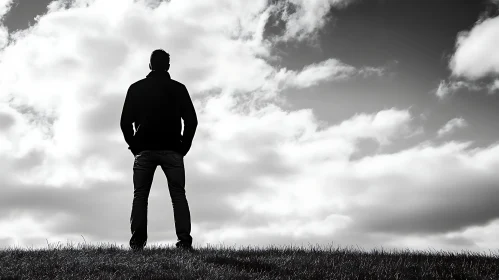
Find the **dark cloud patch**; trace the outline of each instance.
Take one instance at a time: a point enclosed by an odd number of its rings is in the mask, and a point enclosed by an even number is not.
[[[171,1],[172,0],[146,0],[145,3],[147,7],[154,9],[160,6],[163,2],[167,3]],[[133,0],[136,2],[139,0]]]
[[[121,112],[124,102],[125,94],[120,95],[118,94],[111,94],[107,95],[104,95],[99,98],[99,103],[94,106],[93,108],[86,111],[82,123],[83,129],[91,135],[94,136],[109,135],[110,132],[117,130],[121,132],[120,128],[120,124]]]
[[[18,159],[14,159],[13,165],[17,172],[27,171],[28,170],[32,168],[40,165],[43,161],[45,154],[45,152],[40,150],[32,150],[23,157]]]
[[[91,65],[93,70],[98,68],[99,74],[106,75],[116,70],[126,59],[130,53],[128,44],[116,37],[111,36],[106,38],[99,38],[88,36],[82,38],[79,44],[81,54],[85,57],[87,63]]]
[[[189,179],[191,185],[203,188],[202,186],[210,186],[209,190],[205,188],[200,191],[223,194],[236,194],[252,188],[259,188],[258,181],[259,177],[265,175],[284,178],[288,175],[292,175],[296,170],[292,167],[287,167],[277,153],[273,152],[268,152],[258,157],[258,161],[246,162],[235,164],[231,162],[214,162],[216,170],[214,173],[207,174],[202,172],[201,170],[197,170],[197,174]]]
[[[275,6],[267,22],[266,22],[263,34],[263,37],[273,39],[271,38],[282,36],[286,29],[286,18],[290,15],[296,13],[297,9],[297,5],[288,1],[278,1],[274,0],[269,2]]]
[[[474,241],[467,238],[461,237],[444,237],[439,240],[444,244],[445,244],[462,247],[474,247],[478,245],[474,242]]]
[[[197,77],[195,78],[199,80],[202,81],[208,80],[210,73],[211,75],[210,70],[205,67],[198,67],[194,65],[191,67],[179,70],[175,73],[180,77]],[[191,95],[195,92],[190,92],[192,99],[196,99]],[[174,79],[176,78],[171,77]]]
[[[2,195],[0,198],[0,207],[3,218],[14,213],[29,213],[41,220],[50,218],[52,215],[61,214],[67,215],[68,219],[59,222],[51,229],[54,234],[71,233],[91,234],[106,238],[114,229],[119,229],[121,223],[119,218],[124,216],[126,222],[126,214],[129,210],[134,192],[123,192],[122,184],[103,182],[93,182],[92,188],[71,188],[67,187],[59,188],[48,187],[41,185],[22,186],[18,185],[3,186]]]
[[[43,111],[37,109],[33,106],[32,106],[25,104],[17,104],[11,103],[10,106],[14,108],[20,113],[26,117],[30,123],[35,123],[42,124],[53,125],[56,119],[55,115],[51,114],[48,113],[50,112],[41,112]]]
[[[65,187],[59,188],[36,185],[24,186],[20,185],[16,186],[12,185],[4,186],[3,190],[3,194],[0,199],[0,208],[5,215],[10,211],[27,209],[54,213],[62,211],[76,212],[79,213],[96,211],[95,207],[89,207],[88,203],[104,207],[108,207],[113,201],[108,199],[114,195],[118,195],[119,190],[117,186],[112,187],[95,184],[92,188],[81,188]],[[94,196],[90,199],[88,198]]]
[[[357,151],[350,156],[349,160],[351,161],[355,161],[360,159],[366,156],[372,156],[375,154],[379,147],[379,143],[374,139],[364,138],[359,138],[357,141],[356,145]]]
[[[14,125],[15,121],[15,120],[11,115],[4,113],[0,112],[0,131],[5,131],[7,130]]]
[[[240,215],[226,199],[226,196],[221,193],[211,193],[207,191],[203,191],[202,195],[196,194],[189,194],[193,192],[189,192],[187,193],[189,203],[191,206],[191,214],[193,218],[198,222],[203,223],[223,223],[232,221],[236,221],[240,219]]]
[[[477,178],[475,181],[468,179],[474,177],[469,174],[462,174],[442,185],[426,186],[427,191],[419,190],[411,194],[409,189],[418,187],[403,184],[404,180],[399,180],[402,191],[398,191],[383,200],[383,204],[379,204],[370,206],[352,205],[352,211],[345,211],[355,222],[355,227],[366,232],[373,232],[408,235],[413,234],[432,234],[447,233],[464,230],[472,226],[484,226],[499,217],[499,206],[496,199],[499,195],[499,189],[497,185],[497,179],[491,178],[486,183]],[[451,186],[447,185],[455,183]]]
[[[27,122],[32,125],[40,128],[43,133],[49,137],[53,137],[53,128],[54,122],[58,119],[54,113],[55,112],[43,111],[37,109],[33,106],[25,104],[16,104],[12,101],[9,105],[23,115]]]

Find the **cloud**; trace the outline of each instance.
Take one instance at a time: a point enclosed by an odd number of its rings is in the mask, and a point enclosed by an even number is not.
[[[8,41],[8,32],[7,28],[3,25],[0,25],[0,50],[4,48],[7,45]]]
[[[453,75],[460,77],[465,77],[473,80],[485,77],[489,75],[495,75],[499,74],[499,55],[496,50],[499,48],[499,17],[488,18],[478,22],[470,31],[464,31],[459,33],[456,44],[456,50],[450,61],[450,66]]]
[[[317,64],[309,65],[299,72],[293,71],[284,72],[285,79],[289,81],[285,84],[298,88],[303,88],[312,86],[316,84],[321,81],[333,79],[341,80],[351,76],[355,73],[356,69],[351,66],[343,64],[335,59],[330,59]]]
[[[451,133],[456,129],[461,128],[467,127],[468,124],[467,123],[463,118],[454,118],[446,123],[442,128],[438,130],[437,135],[438,137],[442,137]]]
[[[499,79],[496,80],[488,86],[488,91],[491,95],[492,94],[498,91],[499,89]]]
[[[326,60],[319,63],[308,65],[299,71],[288,70],[283,68],[274,75],[275,83],[284,85],[279,89],[282,90],[287,87],[298,88],[306,88],[314,86],[322,82],[329,81],[339,81],[344,80],[358,76],[365,76],[376,75],[380,76],[384,73],[384,68],[366,67],[357,70],[355,67],[342,63],[336,59],[331,58],[331,59]]]
[[[279,1],[273,10],[273,13],[278,15],[278,19],[285,23],[286,27],[281,35],[276,38],[277,41],[299,40],[297,41],[313,39],[316,36],[318,31],[325,25],[328,20],[328,15],[332,8],[344,8],[355,0],[286,0],[284,1]]]
[[[0,20],[7,14],[11,7],[13,3],[13,0],[0,0]]]
[[[0,53],[0,146],[2,187],[0,191],[0,244],[47,246],[45,240],[81,240],[81,234],[90,242],[114,242],[126,244],[129,238],[129,215],[133,195],[132,174],[133,157],[126,147],[119,128],[119,117],[127,87],[147,74],[150,51],[162,47],[171,53],[172,61],[171,76],[187,85],[198,114],[199,124],[191,151],[186,157],[186,193],[191,209],[194,243],[200,245],[219,242],[258,245],[288,245],[292,242],[358,244],[365,247],[395,247],[424,248],[428,245],[451,250],[489,248],[497,239],[495,235],[479,235],[497,228],[496,177],[499,160],[498,144],[483,149],[467,150],[471,142],[450,142],[439,146],[428,143],[397,152],[352,158],[359,150],[359,142],[366,139],[385,147],[420,133],[408,108],[392,108],[374,112],[360,112],[336,123],[326,124],[317,118],[312,109],[286,110],[279,106],[285,88],[312,87],[322,82],[381,73],[380,68],[353,68],[334,58],[308,65],[297,71],[272,66],[272,39],[263,35],[272,12],[281,4],[268,5],[267,1],[169,1],[80,0],[75,2],[55,1],[30,29],[10,34],[13,39]],[[165,177],[159,170],[155,176],[149,202],[149,244],[174,240],[173,216]],[[285,20],[291,22],[282,33],[299,40],[311,37],[322,25],[326,14],[321,7],[338,7],[339,1],[295,1],[296,8],[312,7],[317,14],[302,10],[307,19],[292,17]]]
[[[483,89],[484,87],[476,83],[460,80],[453,80],[449,81],[441,80],[441,81],[438,87],[435,91],[435,95],[441,100],[445,98],[447,96],[453,94],[458,91],[463,89],[467,89],[469,91],[479,91]]]
[[[3,18],[8,12],[12,6],[13,2],[13,0],[0,0],[0,50],[1,50],[7,45],[8,41],[8,31],[7,27],[3,24]]]
[[[0,131],[5,131],[9,129],[14,123],[15,120],[14,117],[6,113],[2,113],[4,112],[0,113]]]
[[[461,31],[457,36],[455,51],[449,62],[449,67],[451,71],[451,77],[449,82],[442,81],[435,93],[441,99],[450,94],[460,89],[466,88],[472,91],[480,91],[484,90],[490,94],[494,94],[497,90],[499,71],[499,56],[495,50],[499,47],[499,17],[494,16],[496,9],[497,1],[491,0],[487,10],[479,18],[471,30]],[[489,81],[481,82],[482,81],[488,78]]]

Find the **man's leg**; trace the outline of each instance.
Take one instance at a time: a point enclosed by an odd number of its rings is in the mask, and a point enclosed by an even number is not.
[[[157,163],[153,153],[148,151],[144,151],[136,155],[133,167],[134,196],[130,220],[132,237],[129,244],[132,249],[141,249],[146,245],[147,239],[147,215],[148,199]]]
[[[181,245],[191,247],[193,239],[190,234],[191,230],[191,226],[190,213],[188,204],[185,193],[185,172],[183,160],[183,156],[177,152],[167,150],[161,151],[160,158],[160,165],[166,176],[168,183],[169,191],[173,205],[174,219],[177,238]]]

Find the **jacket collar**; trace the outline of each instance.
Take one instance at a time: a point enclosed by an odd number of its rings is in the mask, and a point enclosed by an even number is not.
[[[145,77],[163,77],[169,79],[171,79],[170,74],[169,75],[168,71],[160,71],[152,70],[154,71],[150,71],[150,73]]]

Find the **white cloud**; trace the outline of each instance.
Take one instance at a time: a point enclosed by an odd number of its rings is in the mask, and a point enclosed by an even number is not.
[[[466,121],[462,118],[454,118],[446,123],[437,133],[437,136],[440,137],[447,135],[453,132],[455,129],[467,127],[468,125]]]
[[[440,99],[444,99],[443,98],[451,93],[451,91],[448,84],[444,81],[442,80],[439,85],[435,93]]]
[[[284,69],[280,69],[280,71],[275,74],[276,82],[284,84],[285,86],[299,88],[305,88],[313,86],[323,81],[332,80],[341,80],[350,77],[356,73],[357,69],[349,65],[344,64],[335,59],[329,59],[317,64],[312,64],[305,67],[300,71],[296,71]]]
[[[470,31],[461,32],[458,36],[455,53],[451,60],[450,65],[453,75],[465,77],[471,79],[477,79],[491,75],[495,75],[499,74],[499,55],[497,51],[499,47],[499,17],[485,19],[477,23]]]
[[[264,1],[126,1],[79,1],[67,8],[62,1],[52,2],[48,14],[41,16],[32,28],[12,35],[14,39],[0,54],[0,142],[2,188],[0,192],[0,215],[2,245],[15,240],[21,245],[46,246],[44,236],[51,240],[80,239],[80,233],[90,242],[113,240],[126,245],[129,238],[129,216],[132,199],[132,155],[126,148],[119,126],[119,118],[127,86],[146,75],[150,51],[162,47],[172,54],[172,77],[186,84],[192,95],[198,114],[199,124],[191,151],[185,160],[187,177],[186,193],[191,209],[194,243],[200,245],[219,242],[258,245],[287,245],[292,242],[357,244],[369,247],[403,244],[410,248],[430,245],[446,249],[482,250],[497,241],[491,233],[475,244],[478,232],[491,230],[497,207],[496,171],[499,164],[498,145],[467,151],[469,143],[450,142],[440,146],[425,144],[391,154],[378,154],[353,161],[350,157],[359,150],[358,141],[369,138],[382,147],[419,133],[409,110],[393,108],[371,113],[358,113],[335,124],[323,124],[310,109],[286,111],[277,105],[283,88],[313,86],[320,82],[377,71],[367,68],[355,69],[334,59],[306,66],[299,72],[270,66],[272,45],[262,33],[272,8]],[[173,220],[171,206],[164,203],[168,193],[164,174],[156,174],[149,202],[149,243],[174,239]],[[294,1],[304,7],[313,7],[317,14],[306,14],[307,19],[291,18],[288,33],[303,39],[322,26],[323,7],[340,3],[336,1]],[[416,236],[430,236],[419,243],[409,244]],[[471,241],[459,244],[448,242],[450,232],[455,235],[452,240]],[[471,226],[476,226],[475,232],[464,231]],[[21,235],[23,229],[34,233]]]
[[[442,100],[443,99],[447,96],[453,94],[457,91],[462,89],[466,89],[470,91],[479,91],[483,89],[483,87],[475,83],[466,81],[459,80],[457,81],[450,81],[446,82],[445,80],[441,80],[441,81],[438,87],[435,91],[436,96],[440,99]]]
[[[335,59],[331,58],[322,62],[308,65],[299,71],[288,70],[284,68],[280,69],[277,73],[274,74],[274,81],[277,85],[281,84],[281,90],[287,87],[302,88],[306,88],[314,86],[322,82],[329,81],[339,81],[354,77],[358,75],[364,76],[377,75],[381,76],[384,70],[383,68],[365,67],[361,69],[357,69],[354,67],[343,63]]]
[[[493,82],[493,83],[488,86],[488,91],[491,95],[492,94],[499,90],[499,79],[498,79]]]
[[[8,43],[8,32],[7,28],[3,25],[0,25],[0,50],[4,48]]]
[[[324,26],[328,19],[328,13],[333,8],[343,8],[355,0],[286,0],[280,2],[276,8],[275,12],[279,13],[286,26],[284,33],[277,40],[302,40],[314,38],[318,30]]]
[[[0,20],[7,14],[11,7],[13,3],[13,0],[0,0]]]
[[[451,81],[448,82],[442,81],[435,93],[441,100],[447,95],[451,94],[460,89],[465,88],[472,91],[478,91],[485,90],[490,94],[497,92],[497,80],[487,85],[479,84],[479,80],[484,78],[497,77],[499,74],[499,56],[496,51],[499,47],[499,17],[489,17],[488,13],[484,13],[477,21],[474,27],[470,30],[463,31],[458,34],[456,42],[455,51],[449,62],[449,66],[452,72]],[[495,4],[495,0],[490,0]]]

